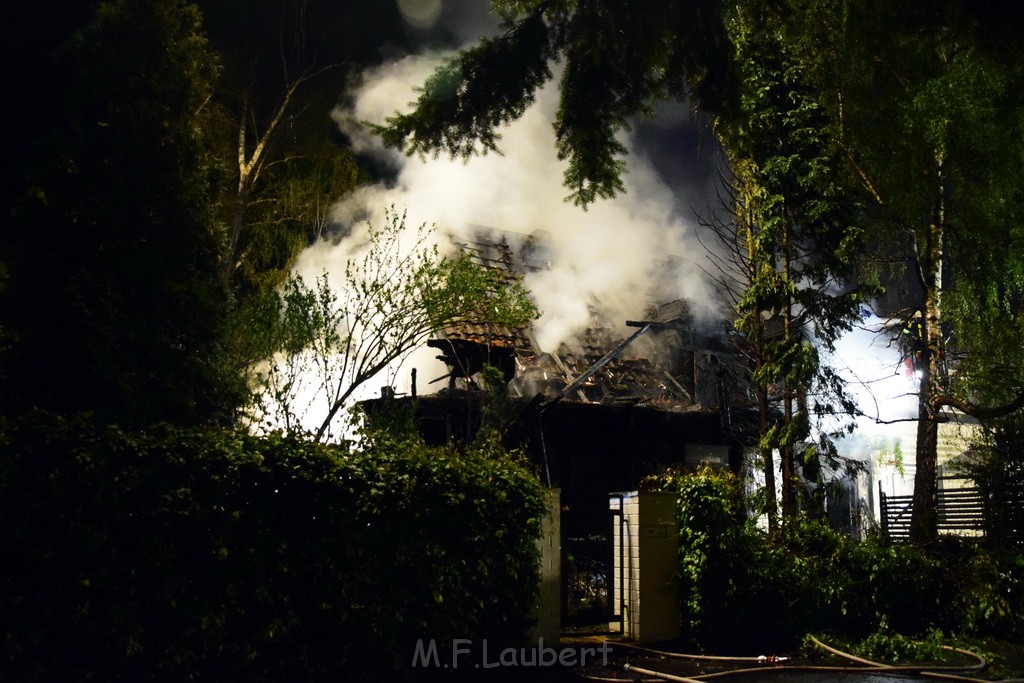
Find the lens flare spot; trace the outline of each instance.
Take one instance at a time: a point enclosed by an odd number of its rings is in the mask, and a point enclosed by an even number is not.
[[[414,28],[425,29],[432,27],[439,17],[442,8],[442,4],[441,0],[396,0],[405,21]]]

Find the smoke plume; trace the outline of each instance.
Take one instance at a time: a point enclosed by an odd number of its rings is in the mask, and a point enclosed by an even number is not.
[[[669,110],[668,123],[622,137],[629,152],[625,193],[613,200],[600,201],[585,211],[564,200],[568,191],[561,185],[564,166],[556,157],[552,122],[557,102],[557,79],[539,93],[535,104],[520,119],[501,131],[501,153],[461,160],[410,158],[382,146],[363,122],[380,123],[395,112],[409,110],[419,87],[448,53],[406,56],[365,72],[333,117],[357,154],[392,172],[386,181],[359,189],[335,206],[333,218],[343,239],[319,243],[302,254],[296,269],[308,280],[323,272],[342,274],[347,259],[358,257],[366,242],[365,222],[380,223],[389,205],[407,213],[407,227],[436,224],[438,245],[444,251],[455,241],[472,242],[493,229],[514,244],[539,234],[541,269],[526,275],[525,284],[543,314],[533,330],[541,350],[554,350],[590,327],[607,327],[625,336],[633,331],[624,322],[642,317],[650,305],[685,298],[697,313],[710,313],[715,298],[701,268],[708,258],[695,236],[689,205],[709,196],[709,154],[697,159],[677,132],[687,118],[684,104]],[[913,379],[904,375],[896,353],[879,336],[866,332],[844,336],[832,361],[842,366],[863,412],[887,419],[913,416]],[[869,418],[860,418],[856,436],[848,437],[839,447],[848,454],[868,461],[878,452],[878,443],[903,441],[904,451],[911,452],[914,444],[905,442],[906,423],[886,427]],[[419,392],[427,394],[427,383],[448,371],[429,348],[411,356],[404,366],[419,369]],[[399,392],[409,391],[408,379],[393,372],[376,384],[395,384]],[[683,149],[668,148],[681,140]],[[666,178],[683,179],[672,186]]]
[[[501,155],[491,154],[464,162],[443,157],[423,160],[383,148],[361,122],[381,122],[397,110],[407,109],[417,87],[431,74],[443,55],[407,57],[364,73],[351,98],[352,107],[335,111],[335,118],[357,152],[398,170],[392,181],[362,188],[337,206],[333,217],[349,237],[336,244],[324,242],[302,255],[300,271],[339,270],[361,240],[362,221],[380,221],[385,208],[392,205],[407,212],[409,225],[437,224],[439,236],[448,235],[468,243],[490,228],[518,239],[540,232],[547,262],[542,269],[527,276],[525,283],[543,313],[534,330],[541,349],[551,350],[594,324],[626,330],[624,321],[642,316],[650,303],[678,298],[707,302],[710,294],[697,264],[705,255],[692,234],[692,226],[681,218],[673,191],[628,139],[624,140],[630,152],[625,194],[615,200],[599,202],[585,211],[564,200],[567,192],[561,183],[564,165],[556,159],[552,121],[557,95],[554,84],[544,89],[523,117],[502,131]]]

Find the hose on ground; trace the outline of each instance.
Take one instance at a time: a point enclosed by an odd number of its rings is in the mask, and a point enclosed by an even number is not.
[[[971,651],[946,645],[940,645],[942,649],[970,656],[978,660],[977,664],[960,666],[933,666],[921,667],[915,672],[923,677],[960,681],[966,681],[972,683],[991,683],[985,679],[980,679],[961,676],[943,672],[955,672],[980,671],[988,665],[986,659],[980,655]],[[836,655],[850,660],[880,668],[887,671],[893,671],[894,667],[858,657],[827,645],[812,635],[810,640],[816,645]]]
[[[988,664],[984,657],[972,651],[946,645],[939,646],[945,650],[972,657],[978,661],[974,664],[955,666],[891,665],[866,659],[834,648],[811,636],[811,641],[819,647],[835,655],[857,663],[862,666],[812,666],[806,665],[786,666],[787,657],[765,656],[725,656],[682,653],[657,650],[627,643],[610,643],[614,646],[660,656],[684,659],[742,663],[757,662],[763,666],[743,668],[691,676],[681,676],[625,663],[624,670],[648,677],[634,680],[645,682],[655,680],[669,681],[673,683],[701,683],[709,680],[766,671],[765,664],[780,665],[787,671],[805,671],[854,673],[863,672],[904,674],[911,673],[926,677],[971,683],[1022,683],[1022,679],[1005,679],[999,682],[958,675],[952,672],[973,672],[983,670]],[[614,680],[585,674],[584,679],[598,681]]]
[[[789,660],[789,657],[771,655],[751,656],[725,656],[670,652],[657,650],[628,643],[611,643],[613,647],[621,647],[651,654],[674,658],[680,658],[694,660],[729,662],[783,663]]]

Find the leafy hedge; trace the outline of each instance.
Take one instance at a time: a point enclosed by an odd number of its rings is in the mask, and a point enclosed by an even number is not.
[[[1020,637],[1024,632],[1024,559],[1019,551],[991,549],[972,542],[952,540],[927,551],[914,546],[891,544],[878,537],[857,543],[817,521],[801,519],[787,523],[777,537],[771,537],[744,518],[742,490],[738,477],[730,472],[708,468],[689,473],[669,471],[650,484],[677,493],[680,530],[680,591],[684,631],[695,646],[720,652],[794,647],[806,633],[839,632],[857,639],[876,633],[922,634],[935,629],[964,634]]]
[[[488,444],[457,454],[378,434],[359,452],[277,437],[257,438],[229,431],[183,430],[164,426],[132,433],[83,421],[37,415],[32,421],[8,427],[0,437],[0,515],[4,564],[0,610],[5,627],[4,667],[17,680],[349,680],[410,664],[415,639],[489,638],[492,642],[517,642],[529,626],[538,583],[536,545],[544,497],[535,477],[518,461]]]

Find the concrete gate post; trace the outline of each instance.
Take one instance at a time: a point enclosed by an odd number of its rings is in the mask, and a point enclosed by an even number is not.
[[[680,635],[680,613],[678,603],[678,524],[676,520],[676,496],[670,492],[633,492],[610,495],[610,507],[614,518],[613,535],[612,591],[613,620],[610,630],[621,630],[623,635],[640,643],[651,643],[672,640]]]

